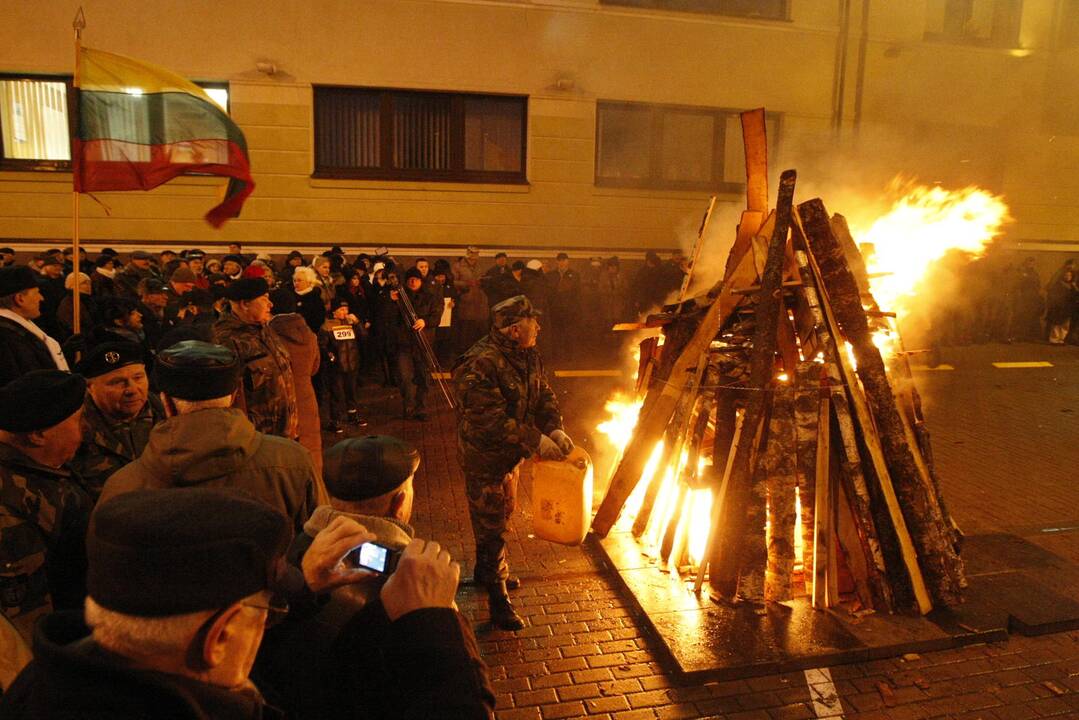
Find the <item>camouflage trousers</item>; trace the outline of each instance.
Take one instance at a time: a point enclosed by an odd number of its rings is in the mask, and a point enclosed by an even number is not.
[[[476,557],[474,573],[475,582],[480,585],[506,580],[509,575],[506,547],[507,524],[516,507],[519,466],[506,475],[490,475],[465,472],[466,486],[471,523],[476,545]]]

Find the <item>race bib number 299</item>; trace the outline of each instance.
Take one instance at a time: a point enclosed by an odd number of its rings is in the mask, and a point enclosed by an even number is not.
[[[356,338],[354,329],[350,326],[338,326],[333,328],[333,335],[336,340],[352,340]]]

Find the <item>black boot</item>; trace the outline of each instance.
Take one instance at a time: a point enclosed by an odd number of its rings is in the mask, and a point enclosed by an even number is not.
[[[492,625],[501,629],[511,631],[521,630],[525,625],[524,621],[516,612],[509,599],[505,581],[496,582],[487,585],[491,621]]]

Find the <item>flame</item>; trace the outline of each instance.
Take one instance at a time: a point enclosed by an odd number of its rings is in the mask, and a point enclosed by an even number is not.
[[[887,214],[876,220],[867,231],[853,233],[858,242],[870,246],[864,250],[869,275],[872,293],[882,309],[894,311],[901,316],[909,309],[911,297],[931,266],[951,250],[964,251],[976,257],[981,255],[990,241],[1000,235],[1003,225],[1010,220],[1008,208],[1002,198],[975,187],[952,191],[939,187],[913,186],[895,203]],[[899,189],[899,183],[893,180],[893,187]]]
[[[643,404],[643,399],[632,399],[620,393],[605,402],[604,410],[610,415],[608,419],[598,425],[597,430],[606,435],[610,443],[621,450],[628,444],[638,421],[640,410]]]

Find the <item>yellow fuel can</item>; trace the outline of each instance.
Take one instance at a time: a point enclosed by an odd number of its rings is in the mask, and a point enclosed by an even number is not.
[[[532,497],[533,507],[533,528],[536,536],[549,541],[567,545],[578,545],[582,543],[591,524],[593,491],[593,466],[588,453],[578,446],[562,461],[537,460],[534,464]]]

